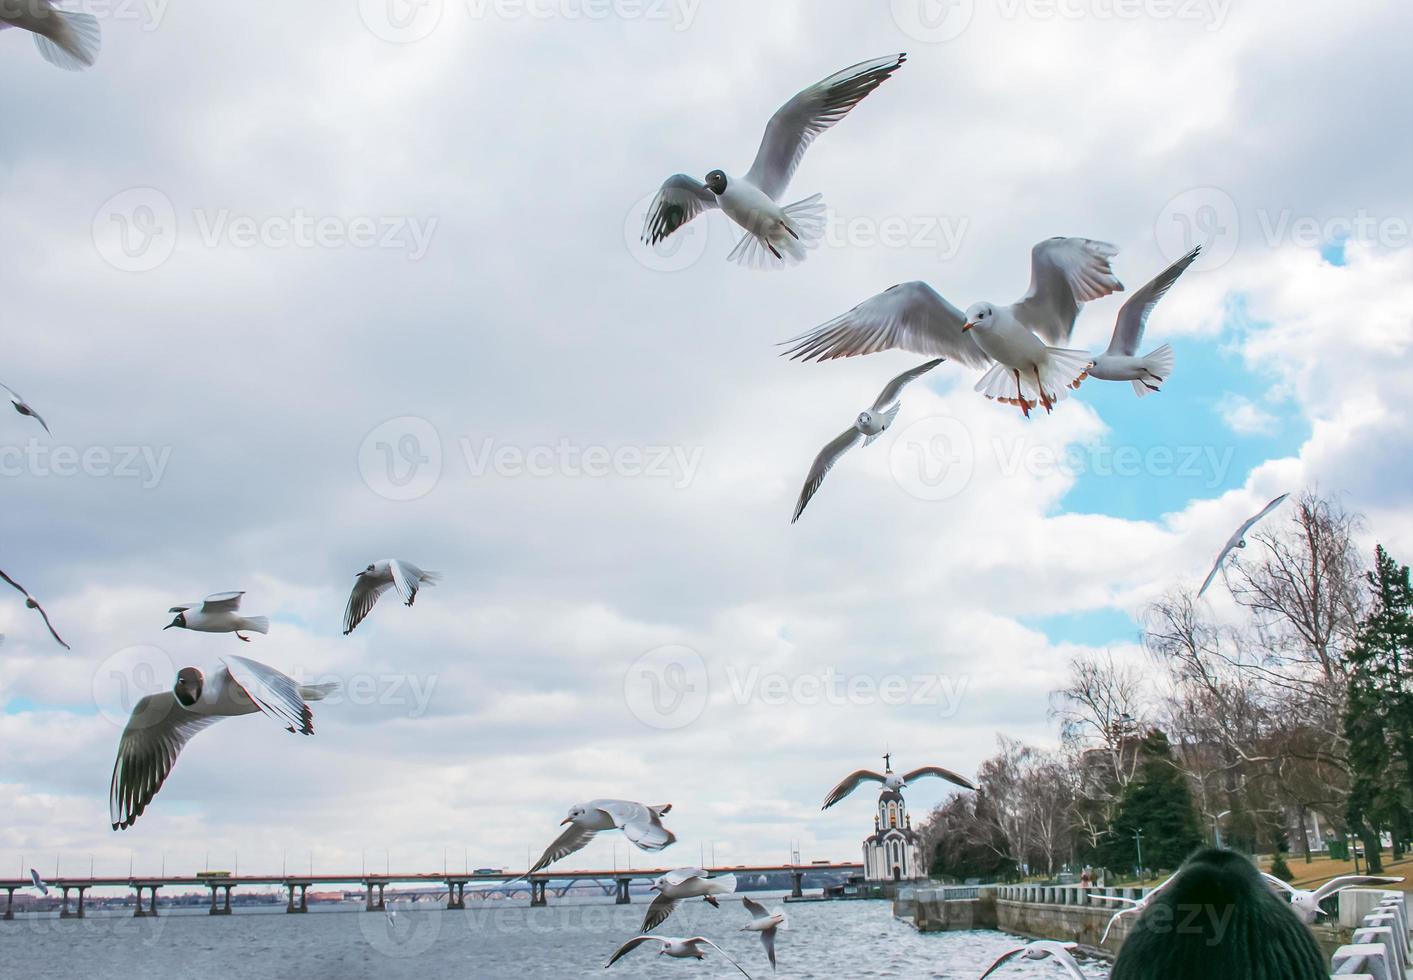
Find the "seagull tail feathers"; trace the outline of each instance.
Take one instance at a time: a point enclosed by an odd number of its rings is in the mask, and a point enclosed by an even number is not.
[[[741,239],[728,256],[728,260],[748,268],[769,270],[780,269],[803,262],[809,250],[817,247],[824,235],[827,225],[827,208],[820,193],[784,207],[784,222],[760,234],[745,230]]]
[[[52,15],[58,19],[51,36],[35,33],[35,42],[43,58],[61,69],[73,71],[90,67],[95,63],[101,44],[101,32],[98,20],[94,14],[54,10]]]
[[[1148,377],[1130,382],[1139,398],[1155,392],[1161,390],[1161,386],[1172,374],[1175,364],[1175,354],[1171,346],[1166,344],[1149,353],[1143,359],[1143,365]]]
[[[300,696],[307,701],[319,701],[339,693],[342,685],[336,681],[321,684],[300,686]]]
[[[268,635],[270,624],[269,618],[265,616],[258,616],[245,618],[241,629]]]
[[[737,891],[737,879],[733,872],[715,876],[710,879],[713,889],[712,894],[731,894]]]
[[[1077,389],[1087,376],[1093,360],[1087,351],[1047,347],[1047,356],[1039,367],[1040,387],[1034,375],[1021,371],[1017,381],[1017,372],[1002,364],[995,364],[977,383],[975,390],[994,400],[1019,407],[1028,415],[1033,408],[1044,406],[1049,411],[1050,407],[1066,398],[1070,389]]]

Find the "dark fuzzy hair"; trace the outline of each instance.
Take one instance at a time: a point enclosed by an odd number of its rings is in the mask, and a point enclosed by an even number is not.
[[[1287,901],[1276,895],[1247,858],[1232,851],[1209,849],[1196,852],[1184,865],[1175,880],[1154,898],[1123,944],[1111,980],[1329,980],[1329,966],[1309,929],[1299,920]]]

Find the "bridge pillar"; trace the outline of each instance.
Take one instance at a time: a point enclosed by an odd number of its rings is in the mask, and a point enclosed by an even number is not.
[[[531,907],[546,907],[548,904],[547,893],[547,883],[545,879],[532,879],[531,884]]]
[[[803,897],[802,885],[803,881],[803,872],[795,870],[792,874],[792,897],[799,898]]]
[[[625,878],[619,878],[616,883],[617,889],[616,900],[616,904],[621,905],[631,904],[631,900],[630,889],[631,879]]]
[[[8,921],[13,920],[14,916],[13,907],[13,894],[16,889],[12,887],[6,889],[7,893],[6,906],[3,916],[3,921]]]
[[[307,894],[308,884],[297,884],[289,881],[286,885],[288,893],[287,914],[307,913]],[[297,906],[295,902],[295,888],[299,888],[300,900]]]
[[[208,886],[211,893],[210,915],[232,915],[231,900],[232,885],[219,885],[213,884]],[[224,905],[219,908],[217,902],[217,892],[219,888],[224,888]]]
[[[60,913],[60,918],[85,918],[84,897],[85,892],[89,886],[82,886],[76,885],[74,886],[61,886],[63,891],[63,902]],[[70,887],[77,891],[77,904],[76,909],[71,911],[69,907],[69,893]]]
[[[133,917],[154,917],[158,916],[157,903],[157,891],[159,886],[155,885],[134,884],[133,886],[136,890],[137,898]],[[150,907],[143,908],[144,891],[149,889],[151,893]]]
[[[464,890],[465,883],[448,880],[448,901],[447,910],[465,910]]]

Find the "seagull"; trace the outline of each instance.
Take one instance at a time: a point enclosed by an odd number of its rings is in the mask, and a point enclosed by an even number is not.
[[[45,611],[42,607],[25,588],[3,571],[0,571],[0,576],[3,580],[25,596],[25,607],[38,611],[51,635],[64,649],[71,650],[69,646],[56,632]]]
[[[1123,916],[1140,913],[1146,909],[1152,899],[1171,884],[1178,876],[1174,874],[1147,893],[1140,899],[1133,899],[1121,896],[1113,896],[1093,893],[1089,893],[1089,898],[1096,900],[1121,903],[1130,906],[1116,912],[1110,919],[1100,939],[1101,946],[1105,943],[1114,924]]]
[[[748,897],[742,896],[743,907],[754,917],[751,922],[742,927],[741,931],[750,931],[759,933],[773,970],[776,968],[775,940],[777,928],[789,928],[784,912],[771,913],[763,906]]]
[[[1259,513],[1245,521],[1224,545],[1217,559],[1198,592],[1198,598],[1202,597],[1211,585],[1217,574],[1223,570],[1224,564],[1228,558],[1235,550],[1247,548],[1245,536],[1252,528],[1282,504],[1288,497],[1290,493],[1285,493],[1270,501]]]
[[[1174,354],[1171,346],[1166,344],[1140,357],[1138,352],[1148,317],[1156,305],[1187,268],[1194,262],[1201,252],[1200,244],[1138,290],[1120,309],[1111,342],[1107,350],[1096,358],[1089,370],[1089,377],[1107,381],[1130,381],[1139,398],[1161,390],[1162,383],[1171,376],[1174,365]]]
[[[223,667],[208,678],[196,667],[185,667],[178,671],[172,691],[145,696],[137,702],[120,740],[110,788],[110,814],[113,830],[130,828],[160,790],[184,745],[196,734],[223,718],[263,712],[293,733],[313,735],[313,715],[307,702],[322,700],[338,691],[338,683],[303,686],[271,667],[236,655],[222,658]]]
[[[650,806],[635,802],[609,799],[600,799],[572,807],[560,826],[568,826],[523,877],[529,877],[549,865],[583,848],[600,832],[619,829],[641,850],[653,852],[661,851],[676,841],[676,836],[662,826],[661,817],[671,811],[671,804]]]
[[[1403,877],[1356,875],[1343,876],[1332,879],[1315,890],[1301,890],[1270,874],[1263,872],[1262,876],[1272,885],[1289,894],[1291,905],[1296,913],[1306,925],[1313,925],[1322,911],[1320,906],[1323,901],[1345,889],[1373,885],[1391,885],[1403,882]]]
[[[647,211],[642,240],[654,247],[704,211],[719,208],[746,232],[727,259],[752,268],[779,268],[805,260],[806,250],[817,245],[825,230],[825,206],[819,194],[783,207],[779,203],[806,151],[818,136],[835,125],[906,62],[906,53],[869,60],[831,75],[795,96],[775,114],[768,125],[753,165],[744,177],[734,177],[719,169],[709,172],[704,183],[680,172],[664,181]]]
[[[814,461],[799,496],[792,520],[792,524],[799,520],[805,508],[819,488],[828,473],[842,455],[862,441],[865,446],[869,445],[891,426],[901,408],[900,397],[902,389],[910,382],[928,372],[943,362],[944,358],[937,358],[901,374],[888,383],[870,408],[860,413],[851,427],[824,447]]]
[[[1027,417],[1036,404],[1049,410],[1086,376],[1092,360],[1087,352],[1046,345],[1068,342],[1082,304],[1124,289],[1112,271],[1109,260],[1119,252],[1115,245],[1083,238],[1053,237],[1034,246],[1031,255],[1031,286],[1025,298],[1009,306],[975,303],[965,314],[925,283],[918,281],[897,285],[819,327],[782,343],[791,359],[826,360],[900,349],[923,355],[948,357],[970,367],[990,367],[975,387],[988,397],[1019,406]]]
[[[94,65],[101,43],[101,34],[98,20],[93,14],[58,10],[51,0],[19,0],[19,2],[0,5],[0,29],[16,27],[33,32],[40,54],[53,65],[66,70],[76,70]]]
[[[629,940],[620,946],[605,965],[606,969],[614,964],[617,960],[646,942],[654,941],[660,944],[659,955],[665,955],[671,958],[703,960],[706,956],[699,947],[703,945],[711,947],[750,980],[750,975],[723,950],[710,940],[700,936],[686,939],[639,935]]]
[[[241,634],[241,630],[265,634],[269,632],[269,617],[243,617],[237,614],[244,591],[233,591],[210,595],[200,602],[171,607],[168,611],[176,614],[175,619],[162,629],[179,628],[211,633],[234,632],[238,639],[249,643],[249,638]]]
[[[32,418],[40,424],[48,434],[52,434],[45,420],[13,389],[0,382],[0,388],[9,394],[12,405],[19,414]]]
[[[42,895],[46,896],[50,893],[46,882],[42,878],[36,869],[30,868],[31,879],[34,887],[40,891]]]
[[[424,571],[408,562],[395,559],[384,559],[370,564],[356,575],[356,582],[346,608],[344,620],[344,635],[348,635],[369,613],[380,596],[395,585],[399,595],[408,607],[412,606],[422,584],[434,585],[440,578],[438,573]]]
[[[644,933],[650,932],[669,918],[675,910],[680,901],[699,897],[717,909],[721,906],[715,896],[734,893],[737,883],[734,874],[711,876],[700,868],[682,868],[667,872],[652,882],[651,889],[658,892],[648,908],[640,931]]]
[[[1078,949],[1078,944],[1041,940],[1011,949],[998,958],[981,976],[980,980],[984,980],[1012,959],[1041,960],[1052,958],[1077,980],[1087,980],[1073,956],[1073,952]]]
[[[885,773],[881,774],[870,770],[859,770],[846,777],[830,792],[820,809],[828,809],[846,797],[865,781],[881,782],[887,790],[898,791],[920,778],[931,776],[939,777],[965,789],[975,791],[977,787],[959,774],[938,766],[924,766],[904,774],[895,774],[891,768],[891,755],[885,755]]]

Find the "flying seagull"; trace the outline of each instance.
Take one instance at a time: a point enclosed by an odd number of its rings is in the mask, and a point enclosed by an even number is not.
[[[700,897],[715,908],[720,907],[716,896],[733,893],[737,884],[735,876],[730,873],[713,877],[700,868],[682,868],[667,872],[652,882],[651,889],[659,893],[649,905],[640,931],[644,933],[650,932],[669,918],[681,901]]]
[[[257,632],[266,635],[269,630],[269,617],[245,617],[238,615],[243,591],[233,591],[210,595],[201,602],[174,606],[168,610],[177,615],[163,630],[176,627],[195,631],[217,633],[234,632],[239,640],[249,642],[249,638],[243,635],[241,631]]]
[[[356,575],[356,581],[347,605],[344,620],[344,635],[348,635],[369,613],[380,596],[395,585],[406,606],[412,606],[422,584],[434,585],[440,579],[439,573],[427,572],[408,562],[395,559],[384,559],[370,564]]]
[[[1032,960],[1032,961],[1053,958],[1069,975],[1077,980],[1087,980],[1073,956],[1073,952],[1078,949],[1077,944],[1043,940],[1015,947],[1002,955],[982,974],[980,980],[984,980],[1013,959]]]
[[[671,804],[654,806],[624,800],[600,799],[572,807],[560,826],[568,826],[524,876],[532,875],[551,864],[583,848],[600,832],[618,829],[640,849],[652,852],[661,851],[676,841],[676,837],[662,825],[661,817],[671,811]]]
[[[42,895],[47,896],[50,892],[47,884],[42,878],[36,869],[31,868],[30,873],[33,886],[40,891]]]
[[[605,965],[605,968],[611,967],[617,960],[646,942],[656,942],[660,944],[659,954],[678,959],[694,959],[701,960],[706,957],[700,947],[704,945],[712,948],[735,967],[744,976],[750,980],[750,975],[722,949],[710,940],[700,936],[686,939],[639,935],[629,940],[620,946]]]
[[[1119,910],[1110,918],[1100,939],[1101,946],[1106,942],[1112,928],[1121,917],[1140,913],[1147,908],[1151,900],[1176,880],[1178,875],[1174,874],[1145,894],[1142,898],[1137,900],[1121,896],[1113,896],[1091,892],[1087,893],[1090,899],[1124,904],[1128,907]]]
[[[804,260],[807,250],[817,244],[825,229],[825,207],[819,194],[783,207],[779,203],[806,151],[818,136],[833,126],[904,64],[905,53],[866,61],[832,75],[796,95],[774,115],[767,127],[754,164],[744,177],[734,177],[719,169],[710,172],[703,183],[681,172],[667,179],[649,205],[642,236],[645,243],[655,246],[706,210],[719,208],[745,232],[728,259],[754,268],[780,268]]]
[[[838,459],[861,441],[867,447],[891,426],[901,407],[900,397],[903,388],[910,382],[928,372],[943,362],[944,358],[937,358],[901,374],[888,383],[870,408],[860,413],[852,426],[825,446],[814,460],[798,499],[792,519],[792,524],[799,520],[804,510]]]
[[[1165,344],[1143,356],[1137,356],[1148,317],[1156,305],[1187,268],[1194,262],[1201,252],[1200,244],[1171,265],[1154,279],[1136,291],[1120,309],[1111,342],[1107,350],[1096,358],[1089,371],[1090,378],[1108,381],[1130,381],[1139,398],[1161,390],[1161,386],[1172,374],[1175,357],[1170,345]]]
[[[921,778],[930,776],[939,777],[965,789],[976,791],[976,786],[959,774],[938,766],[924,766],[903,774],[894,773],[891,767],[891,756],[885,755],[885,772],[881,774],[870,770],[859,770],[844,778],[827,796],[821,809],[828,809],[849,795],[866,780],[881,783],[888,790],[897,791]]]
[[[20,0],[16,2],[0,4],[0,29],[15,27],[32,32],[37,46],[44,59],[64,70],[77,70],[90,67],[94,64],[101,45],[101,34],[98,20],[92,13],[60,11],[51,0]]]
[[[1314,925],[1321,911],[1320,905],[1323,901],[1345,889],[1375,885],[1391,885],[1403,882],[1404,877],[1353,875],[1337,877],[1325,883],[1315,890],[1301,890],[1270,874],[1262,872],[1262,876],[1273,886],[1288,894],[1293,909],[1305,924]]]
[[[759,934],[773,970],[776,968],[775,942],[777,929],[788,927],[784,912],[771,913],[764,906],[743,895],[742,900],[743,906],[753,918],[741,931],[751,931]]]
[[[293,733],[313,735],[313,715],[307,702],[321,700],[339,690],[336,683],[302,686],[272,667],[238,656],[222,658],[223,667],[207,679],[199,669],[187,666],[178,672],[172,691],[145,696],[137,702],[120,740],[110,788],[110,814],[113,830],[130,828],[149,805],[171,771],[182,748],[197,733],[224,718],[263,712]]]
[[[45,420],[28,404],[26,400],[13,389],[0,382],[0,388],[9,394],[12,405],[19,414],[32,418],[40,424],[48,434],[52,434]]]
[[[3,580],[25,596],[25,604],[27,608],[38,610],[48,630],[56,641],[67,650],[71,649],[67,643],[58,635],[45,611],[42,607],[25,588],[3,571],[0,571],[0,576]]]
[[[1270,501],[1259,513],[1245,521],[1224,545],[1217,559],[1198,592],[1198,598],[1202,597],[1211,585],[1219,572],[1221,572],[1227,559],[1235,550],[1247,548],[1245,536],[1252,528],[1282,504],[1288,497],[1290,493],[1285,493]]]
[[[977,384],[976,390],[995,400],[1019,406],[1027,417],[1037,404],[1049,411],[1086,377],[1091,361],[1089,352],[1047,345],[1068,342],[1083,303],[1123,290],[1108,261],[1119,251],[1114,245],[1083,238],[1055,237],[1034,245],[1031,255],[1031,286],[1025,298],[1006,307],[980,302],[963,313],[924,282],[916,281],[894,286],[833,320],[781,344],[792,359],[825,360],[869,354],[897,348],[923,355],[946,357],[972,367],[990,367]]]

